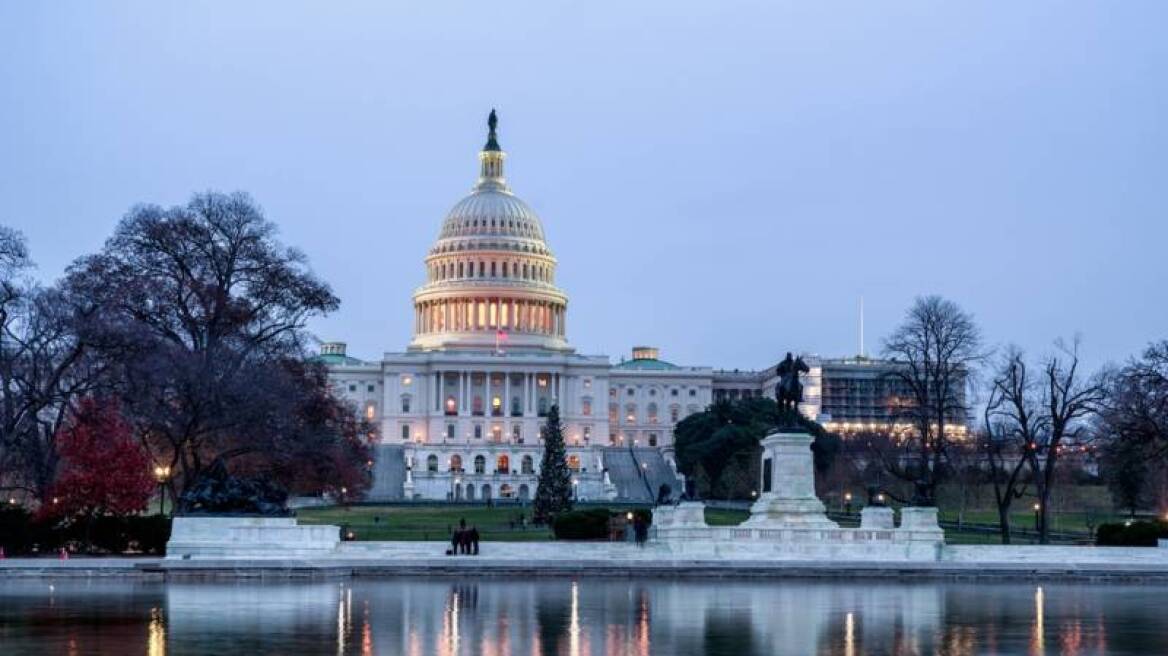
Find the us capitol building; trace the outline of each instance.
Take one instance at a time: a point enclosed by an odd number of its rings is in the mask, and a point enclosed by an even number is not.
[[[414,337],[404,352],[388,352],[377,362],[349,357],[342,342],[324,343],[320,352],[335,389],[380,426],[381,444],[375,447],[374,483],[368,498],[379,500],[412,499],[449,500],[528,499],[534,496],[542,452],[541,429],[550,406],[559,404],[575,495],[581,500],[652,501],[663,483],[679,494],[684,487],[673,458],[672,439],[675,423],[717,400],[769,395],[776,382],[775,367],[742,373],[676,365],[661,359],[654,347],[633,347],[632,358],[613,365],[608,356],[578,354],[568,343],[568,295],[556,285],[556,262],[538,215],[509,187],[504,168],[506,155],[497,142],[495,113],[491,111],[488,140],[479,154],[479,175],[472,191],[451,209],[425,259],[426,281],[413,295]],[[844,430],[878,424],[882,418],[881,362],[863,358],[836,361],[807,358],[812,370],[805,378],[804,414]],[[855,371],[859,380],[869,380],[869,390],[861,394],[841,372],[836,426],[824,407],[824,388],[832,388],[825,371]]]

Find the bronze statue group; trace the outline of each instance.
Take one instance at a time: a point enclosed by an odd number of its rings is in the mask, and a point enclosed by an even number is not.
[[[471,526],[468,530],[465,519],[460,519],[458,529],[452,532],[451,545],[451,549],[447,550],[447,555],[479,555],[479,548],[480,536],[476,527]]]

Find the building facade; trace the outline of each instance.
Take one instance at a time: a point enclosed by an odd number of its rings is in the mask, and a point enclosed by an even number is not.
[[[559,406],[575,493],[582,500],[654,500],[664,484],[676,495],[684,488],[673,459],[673,428],[679,421],[718,400],[771,396],[778,381],[774,366],[760,371],[715,371],[708,367],[682,367],[661,359],[655,347],[634,347],[631,358],[613,364],[607,356],[578,354],[568,342],[569,296],[555,284],[557,263],[537,214],[513,192],[505,176],[506,153],[499,147],[493,111],[487,142],[478,155],[479,177],[468,195],[455,204],[442,223],[437,239],[424,258],[425,281],[413,294],[413,338],[405,351],[385,353],[378,361],[350,358],[342,342],[322,344],[320,357],[329,367],[333,387],[380,427],[372,498],[449,500],[526,499],[534,496],[543,449],[541,430],[550,407]],[[804,415],[833,424],[873,424],[888,418],[881,405],[897,391],[886,382],[887,362],[808,359],[812,371],[804,377]]]

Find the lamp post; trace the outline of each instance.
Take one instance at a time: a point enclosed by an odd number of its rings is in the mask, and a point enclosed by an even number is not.
[[[171,470],[169,466],[164,466],[160,465],[154,467],[154,474],[159,486],[159,514],[164,516],[165,492],[165,485],[170,476]]]
[[[847,515],[852,513],[852,492],[846,492],[843,497],[845,506],[844,505],[844,510]]]
[[[1041,529],[1041,511],[1042,507],[1041,504],[1037,502],[1033,504],[1033,508],[1035,515],[1035,531],[1040,533]]]

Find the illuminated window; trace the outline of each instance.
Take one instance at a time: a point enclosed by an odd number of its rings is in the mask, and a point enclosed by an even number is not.
[[[583,429],[583,439],[586,445],[590,442],[591,434],[591,427],[585,426]]]
[[[502,454],[497,457],[496,468],[496,473],[510,473],[509,458],[507,454]]]
[[[592,380],[589,378],[585,378],[583,381],[583,387],[586,389],[590,389],[592,385]]]
[[[580,461],[578,455],[569,455],[567,458],[567,463],[569,468],[573,470],[579,470],[580,466]]]
[[[461,456],[457,454],[451,456],[450,460],[449,469],[452,472],[457,472],[462,470],[462,463]]]
[[[372,403],[367,403],[365,410],[365,415],[367,420],[373,420],[376,416],[376,406]]]
[[[502,424],[494,424],[491,428],[492,440],[497,443],[502,443]]]
[[[452,395],[447,398],[445,405],[445,411],[447,415],[457,415],[457,402],[454,396]]]
[[[592,413],[592,404],[591,399],[587,398],[582,400],[582,404],[581,413],[586,416],[590,416]]]
[[[502,401],[501,397],[496,395],[492,397],[491,401],[492,415],[495,416],[502,416]]]
[[[637,410],[635,404],[626,404],[626,423],[636,423],[636,414]]]
[[[412,378],[409,374],[401,375],[401,382],[402,386],[410,386],[412,383]]]

